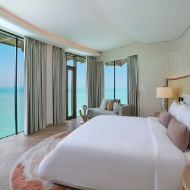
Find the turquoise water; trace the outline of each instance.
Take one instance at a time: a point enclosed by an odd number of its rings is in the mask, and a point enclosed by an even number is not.
[[[123,104],[127,104],[127,88],[116,88],[115,97],[116,99],[120,99],[122,105]],[[113,88],[108,88],[106,89],[105,90],[105,98],[108,99],[115,99],[113,98],[114,96],[114,92]]]
[[[0,87],[0,138],[15,134],[15,107],[14,92],[14,88],[12,87]],[[18,123],[18,132],[19,132],[23,131],[24,127],[24,89],[23,87],[19,87],[17,91],[17,97],[18,101],[17,103]],[[87,104],[86,99],[86,93],[85,88],[77,88],[77,109],[81,109],[84,104]],[[127,89],[123,88],[120,88],[116,89],[116,97],[117,99],[121,99],[121,103],[123,104],[127,103]],[[105,91],[105,98],[108,99],[113,99],[113,89],[108,87]],[[79,116],[78,110],[77,112],[77,116]]]
[[[5,137],[10,135],[15,134],[15,105],[14,92],[14,88],[12,87],[0,87],[0,138]],[[24,125],[24,89],[23,87],[19,87],[17,91],[17,100],[18,98],[17,105],[18,123],[18,132],[19,132],[23,131]]]
[[[86,105],[87,104],[86,97],[86,93],[85,88],[77,88],[77,107],[75,108],[80,109],[81,109],[83,105]],[[121,104],[126,104],[127,102],[127,88],[117,88],[116,91],[116,99],[120,99],[121,100]],[[113,88],[108,88],[106,89],[105,90],[105,98],[108,99],[114,99],[114,95],[113,95],[114,93]],[[70,110],[72,109],[69,109],[69,113],[71,116],[71,112]],[[71,103],[70,102],[69,107],[71,107]],[[79,114],[77,111],[77,116],[79,116]]]

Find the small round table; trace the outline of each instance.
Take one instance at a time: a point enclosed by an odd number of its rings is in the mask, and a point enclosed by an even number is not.
[[[89,111],[87,110],[79,109],[80,116],[82,117],[82,121],[80,123],[82,124],[86,122],[87,122]],[[84,111],[84,114],[82,114],[82,111]]]

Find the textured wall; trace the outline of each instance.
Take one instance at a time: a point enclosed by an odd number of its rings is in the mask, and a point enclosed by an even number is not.
[[[161,100],[156,98],[156,86],[164,86],[166,81],[167,77],[181,76],[186,74],[190,74],[190,29],[188,29],[184,35],[179,39],[167,42],[154,43],[150,44],[146,44],[138,43],[108,51],[107,52],[103,52],[101,56],[97,58],[97,61],[108,61],[116,59],[123,58],[128,56],[137,54],[139,57],[139,75],[140,113],[141,116],[148,116],[152,113],[161,110]]]

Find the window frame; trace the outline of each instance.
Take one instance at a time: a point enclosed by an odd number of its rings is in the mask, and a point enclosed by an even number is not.
[[[115,100],[116,96],[116,87],[117,89],[116,84],[116,76],[117,78],[116,73],[116,65],[117,67],[116,62],[118,60],[111,61],[113,62],[113,68],[114,66],[113,71],[113,80],[114,78],[113,82],[114,86],[113,84],[113,97]],[[127,64],[127,60],[126,62],[123,64]],[[107,65],[108,67],[110,66],[108,65]],[[106,66],[105,64],[104,67]],[[105,85],[104,88],[105,90]],[[104,74],[105,76],[105,73]],[[128,76],[128,73],[127,74]],[[127,78],[126,79],[127,81]],[[128,98],[128,95],[127,96]],[[127,101],[128,103],[128,100]]]
[[[24,38],[20,36],[14,34],[1,29],[0,30],[0,34],[1,34],[8,37],[13,38],[15,41],[15,47],[14,45],[15,49],[15,71],[14,88],[14,102],[15,106],[14,104],[15,110],[14,108],[15,114],[14,113],[15,119],[14,117],[15,121],[15,133],[13,134],[7,135],[9,136],[1,137],[0,139],[16,134],[21,133],[19,132],[24,132],[22,131],[18,132],[18,100],[17,95],[18,91],[17,87],[18,77],[17,72],[18,74],[18,46],[19,48],[18,44],[18,40],[23,41],[24,43]],[[3,43],[1,44],[5,44],[7,43]],[[12,45],[10,44],[9,44],[10,46]]]

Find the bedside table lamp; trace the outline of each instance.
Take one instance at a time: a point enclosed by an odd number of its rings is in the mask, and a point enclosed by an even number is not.
[[[166,109],[166,111],[168,107],[167,102],[167,98],[173,98],[173,91],[171,87],[157,87],[156,94],[156,98],[162,98],[162,100],[161,104],[162,110]]]

